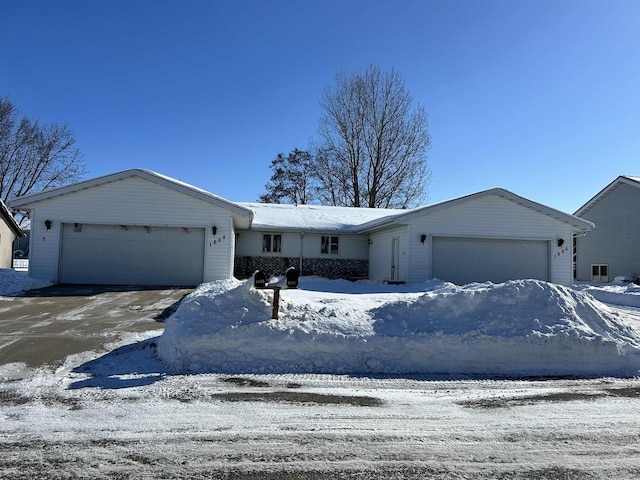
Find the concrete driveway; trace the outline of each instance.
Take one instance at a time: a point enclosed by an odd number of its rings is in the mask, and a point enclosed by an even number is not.
[[[68,355],[101,348],[105,344],[118,340],[123,334],[163,328],[163,321],[174,312],[182,298],[194,289],[180,288],[97,286],[57,285],[42,289],[30,291],[16,297],[0,297],[0,365],[15,362],[24,362],[29,366],[60,365]]]

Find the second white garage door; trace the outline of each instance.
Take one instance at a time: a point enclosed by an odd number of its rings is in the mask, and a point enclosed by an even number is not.
[[[549,280],[549,241],[539,241],[475,238],[435,237],[432,240],[432,277],[452,282],[461,285],[476,282],[490,281],[496,283],[517,279],[528,279]]]
[[[204,257],[204,228],[181,228],[77,224],[63,224],[60,270],[60,283],[86,284],[192,286],[200,284],[203,279]]]

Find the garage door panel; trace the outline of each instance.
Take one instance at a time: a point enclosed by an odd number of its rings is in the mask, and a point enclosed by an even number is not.
[[[432,276],[461,285],[476,282],[490,281],[497,283],[517,279],[530,278],[549,281],[549,245],[547,241],[540,241],[476,238],[440,237],[434,237],[432,245]]]
[[[189,229],[164,227],[124,227],[117,225],[83,225],[78,229],[72,224],[63,224],[60,282],[67,283],[153,285],[196,285],[202,282],[204,259],[204,228],[194,228]]]

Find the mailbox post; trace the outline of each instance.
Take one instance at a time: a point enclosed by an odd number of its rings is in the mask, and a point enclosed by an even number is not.
[[[267,274],[261,270],[254,273],[254,288],[259,289],[268,289],[273,290],[272,315],[271,318],[276,319],[278,318],[281,286],[276,284],[272,285],[267,283]],[[298,287],[298,281],[299,273],[294,267],[290,267],[285,271],[286,287],[288,289],[294,289]]]
[[[280,287],[270,287],[274,290],[273,291],[272,316],[270,317],[273,319],[278,319],[279,309],[280,291]]]

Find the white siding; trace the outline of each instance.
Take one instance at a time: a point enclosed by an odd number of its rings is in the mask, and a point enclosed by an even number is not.
[[[350,259],[368,259],[368,238],[364,235],[336,234],[335,232],[324,234],[306,234],[304,237],[304,249],[303,254],[305,258],[327,258]],[[327,254],[321,254],[321,238],[323,235],[330,236],[339,236],[339,251],[337,255]]]
[[[321,238],[324,234],[318,234],[282,233],[282,253],[262,253],[262,239],[264,233],[275,234],[279,232],[268,232],[239,230],[236,251],[236,256],[260,256],[265,255],[289,257],[300,257],[302,251],[303,258],[317,258],[368,259],[368,248],[366,235],[356,235],[331,233],[325,235],[340,237],[338,255],[320,254]]]
[[[408,281],[415,282],[431,279],[430,254],[432,236],[492,238],[538,240],[551,241],[550,261],[550,277],[552,282],[567,285],[572,284],[572,231],[570,226],[553,218],[496,195],[491,195],[431,212],[420,219],[411,220],[408,238],[408,247],[410,258]],[[564,241],[563,248],[557,247],[557,241],[561,237]],[[428,235],[424,245],[419,239],[422,234]]]
[[[233,231],[230,227],[230,213],[224,209],[138,177],[132,177],[33,203],[30,260],[30,276],[57,282],[61,240],[61,223],[117,224],[146,226],[205,227],[204,281],[208,281],[230,277],[230,260],[233,256]],[[48,219],[53,223],[51,229],[47,231],[43,222]],[[217,232],[213,236],[212,227],[217,226]]]
[[[398,280],[407,282],[408,278],[409,266],[408,245],[407,241],[409,228],[408,226],[403,226],[370,235],[369,258],[369,278],[373,280],[385,281],[391,279],[391,261],[392,239],[398,237],[400,242]]]
[[[237,230],[236,256],[260,256],[265,255],[291,257],[300,257],[300,233],[294,233],[264,232],[260,231]],[[282,249],[282,253],[270,253],[262,252],[262,248],[263,234],[267,233],[270,235],[281,235],[282,241],[281,245]]]

